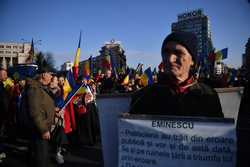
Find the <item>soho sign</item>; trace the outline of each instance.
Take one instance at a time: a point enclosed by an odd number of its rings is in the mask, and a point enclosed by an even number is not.
[[[188,17],[192,17],[199,16],[203,13],[202,12],[201,10],[195,10],[197,11],[193,11],[188,13],[184,13],[179,16],[179,18],[183,19]]]

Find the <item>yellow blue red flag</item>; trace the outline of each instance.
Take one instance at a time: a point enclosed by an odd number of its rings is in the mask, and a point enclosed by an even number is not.
[[[144,72],[144,73],[141,77],[141,82],[143,86],[145,86],[153,84],[153,77],[151,69],[151,67],[147,68]]]
[[[74,61],[73,70],[74,79],[77,80],[79,72],[79,68],[78,68],[80,60],[80,53],[81,39],[81,31],[80,34],[78,46],[76,54]]]

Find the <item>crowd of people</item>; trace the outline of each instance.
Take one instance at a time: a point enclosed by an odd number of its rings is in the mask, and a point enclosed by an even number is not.
[[[65,85],[68,78],[61,74],[52,73],[50,69],[45,66],[38,69],[37,74],[34,78],[19,78],[18,80],[8,77],[7,69],[3,67],[0,68],[0,94],[1,98],[0,103],[1,108],[0,117],[0,135],[11,137],[18,134],[21,137],[25,137],[30,141],[29,148],[29,165],[34,166],[47,166],[48,162],[48,151],[49,143],[53,143],[56,161],[60,164],[64,163],[63,152],[67,149],[69,145],[79,144],[86,145],[93,145],[98,141],[100,133],[96,95],[100,94],[123,93],[133,93],[130,108],[130,114],[143,114],[185,116],[189,116],[216,117],[223,118],[224,116],[218,95],[212,87],[216,87],[216,83],[224,83],[217,87],[241,86],[241,84],[246,82],[240,75],[232,77],[215,77],[201,76],[197,75],[197,40],[194,34],[181,32],[176,32],[167,36],[163,42],[161,53],[162,55],[162,62],[159,66],[159,73],[153,72],[151,76],[148,75],[148,80],[144,80],[143,73],[136,70],[132,71],[130,70],[117,74],[110,69],[105,69],[105,74],[100,71],[92,77],[81,76],[75,81],[85,86],[85,91],[73,97],[67,105],[62,108],[58,104],[59,99],[65,99]],[[241,113],[248,109],[241,108]],[[5,157],[5,153],[1,153],[1,157]],[[4,151],[0,146],[0,153]],[[151,77],[151,83],[149,83],[149,77]],[[244,94],[244,97],[249,97]]]
[[[67,151],[71,146],[73,147],[80,144],[83,145],[93,145],[97,143],[99,139],[99,124],[95,99],[96,94],[95,87],[92,83],[84,79],[77,81],[83,83],[86,91],[73,97],[68,105],[62,108],[60,107],[58,102],[65,99],[65,95],[64,86],[66,81],[64,76],[54,73],[47,67],[40,68],[34,78],[19,78],[19,80],[15,80],[9,77],[6,68],[2,67],[0,69],[0,94],[1,98],[0,103],[1,108],[0,117],[1,137],[8,137],[8,139],[13,140],[17,138],[24,138],[29,140],[28,165],[33,166],[47,166],[48,162],[48,155],[49,145],[52,145],[55,152],[55,160],[60,164],[64,163],[63,153]],[[6,156],[3,148],[1,146],[1,162]]]

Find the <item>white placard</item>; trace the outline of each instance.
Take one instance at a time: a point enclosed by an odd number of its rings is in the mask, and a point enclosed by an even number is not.
[[[235,167],[236,161],[236,135],[234,121],[231,119],[183,118],[171,117],[155,117],[150,116],[146,117],[134,116],[126,116],[119,119],[119,167]]]

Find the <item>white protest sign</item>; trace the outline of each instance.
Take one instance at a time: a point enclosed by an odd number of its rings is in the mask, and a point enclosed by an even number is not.
[[[234,167],[236,163],[236,133],[233,119],[220,119],[198,118],[187,118],[147,116],[125,116],[119,119],[119,167],[202,167]]]

